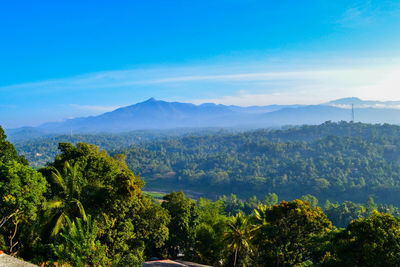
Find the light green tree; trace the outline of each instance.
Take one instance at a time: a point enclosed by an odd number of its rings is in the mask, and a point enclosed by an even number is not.
[[[64,224],[67,216],[71,218],[79,217],[86,221],[86,212],[81,202],[82,184],[78,175],[78,165],[71,166],[68,162],[65,162],[62,175],[55,167],[53,170],[51,176],[51,184],[58,188],[54,190],[56,193],[54,197],[46,203],[46,208],[45,217],[51,225],[51,232],[50,237],[54,239]]]
[[[227,222],[227,229],[225,233],[225,240],[230,248],[234,250],[234,259],[233,266],[238,266],[238,259],[239,255],[247,252],[251,250],[250,245],[250,239],[252,238],[251,234],[252,230],[248,221],[247,217],[240,213]]]
[[[58,262],[62,264],[68,264],[72,266],[82,267],[85,266],[107,266],[111,261],[106,255],[106,246],[102,245],[98,239],[99,229],[95,220],[92,220],[90,214],[85,222],[80,218],[76,218],[75,220],[71,220],[68,216],[65,216],[66,223],[61,232],[60,233],[60,237],[54,247],[54,253],[59,258]]]
[[[16,251],[18,243],[21,244],[20,236],[21,230],[32,226],[37,219],[39,211],[40,211],[45,200],[44,195],[47,188],[47,183],[45,178],[35,170],[25,165],[15,161],[10,161],[6,163],[0,163],[0,235],[10,231],[13,233],[7,236],[9,240],[7,250],[12,254]],[[0,249],[6,250],[5,246]]]

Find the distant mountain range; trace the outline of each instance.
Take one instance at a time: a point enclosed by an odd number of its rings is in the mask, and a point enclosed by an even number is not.
[[[96,116],[71,119],[60,122],[49,122],[37,127],[25,127],[13,129],[7,129],[7,134],[11,137],[23,136],[36,137],[51,134],[80,133],[117,133],[137,130],[156,129],[221,127],[240,128],[261,128],[278,127],[286,125],[318,124],[328,121],[351,121],[351,104],[355,106],[355,121],[370,123],[383,123],[400,124],[400,101],[390,101],[386,102],[374,101],[365,101],[358,98],[345,98],[318,105],[276,105],[243,107],[237,106],[218,105],[211,103],[196,105],[190,103],[168,102],[151,98],[145,101]]]

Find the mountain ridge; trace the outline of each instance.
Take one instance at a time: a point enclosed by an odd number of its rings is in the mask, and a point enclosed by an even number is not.
[[[204,103],[199,105],[181,102],[169,102],[152,98],[144,101],[95,116],[81,117],[58,122],[49,122],[36,127],[24,127],[6,130],[9,135],[25,135],[37,136],[49,134],[84,133],[117,133],[141,130],[184,128],[226,127],[239,128],[260,128],[279,127],[287,125],[318,124],[328,121],[351,121],[351,115],[348,105],[355,104],[356,121],[371,123],[385,123],[400,124],[400,101],[365,101],[355,97],[351,98],[344,98],[317,105],[282,105],[250,106],[246,107],[211,103]]]

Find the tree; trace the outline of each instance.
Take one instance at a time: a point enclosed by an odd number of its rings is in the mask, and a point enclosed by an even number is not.
[[[61,174],[55,167],[51,175],[51,181],[52,185],[58,187],[57,190],[52,190],[56,192],[52,199],[46,203],[46,209],[45,218],[52,224],[50,236],[53,240],[59,232],[67,217],[72,218],[79,217],[86,221],[86,213],[81,201],[81,195],[83,186],[82,181],[78,176],[78,164],[71,166],[67,161],[64,163],[63,174]]]
[[[244,203],[240,199],[239,200],[235,194],[231,194],[228,199],[224,195],[221,199],[223,202],[225,214],[228,216],[234,216],[238,213],[244,210]]]
[[[305,195],[304,194],[301,198],[304,202],[308,202],[310,203],[312,207],[317,207],[318,203],[318,199],[314,196],[309,194]]]
[[[365,207],[363,205],[354,203],[350,201],[346,201],[341,204],[336,203],[332,203],[327,201],[324,206],[325,213],[335,226],[343,228],[345,227],[353,220],[365,217],[367,215]]]
[[[370,218],[364,219],[358,219],[353,221],[347,226],[345,230],[341,231],[333,237],[332,245],[333,249],[324,260],[323,265],[332,266],[400,266],[400,219],[387,214],[379,213],[375,211]]]
[[[58,262],[62,264],[66,263],[72,266],[82,267],[85,266],[105,266],[111,263],[110,259],[106,255],[106,246],[102,245],[98,239],[99,229],[95,220],[92,220],[90,214],[85,222],[81,218],[77,218],[72,222],[67,215],[65,218],[66,224],[63,228],[60,234],[60,238],[54,248],[55,255],[58,257]]]
[[[296,200],[289,202],[283,201],[278,205],[270,206],[264,205],[260,205],[256,211],[256,218],[255,222],[256,226],[253,243],[256,251],[256,259],[259,264],[267,263],[273,266],[283,266],[301,264],[312,261],[312,257],[313,249],[318,247],[318,238],[322,237],[331,231],[332,224],[319,207],[311,207],[311,203],[300,200]]]
[[[196,205],[190,198],[186,198],[183,192],[173,192],[163,197],[164,202],[162,203],[162,207],[167,210],[171,218],[171,220],[168,225],[169,233],[169,237],[166,243],[166,248],[169,255],[174,258],[181,252],[186,253],[194,246],[195,234],[196,227],[198,224],[198,211]]]
[[[206,199],[200,198],[197,202],[199,213],[199,224],[196,229],[195,238],[195,244],[191,253],[191,257],[193,261],[214,266],[217,266],[224,257],[226,246],[224,239],[224,234],[226,230],[226,223],[228,218],[223,213],[222,201],[213,202]]]
[[[48,180],[52,180],[54,169],[57,169],[61,174],[66,162],[75,167],[77,182],[75,187],[81,203],[84,208],[85,213],[92,215],[97,220],[99,228],[99,241],[106,246],[108,255],[112,255],[112,265],[123,266],[138,264],[143,261],[145,257],[153,256],[154,249],[158,249],[163,246],[165,241],[168,237],[168,229],[166,225],[169,221],[168,213],[158,205],[152,202],[150,198],[142,194],[140,188],[144,185],[143,181],[128,168],[125,162],[125,156],[117,154],[112,157],[106,152],[93,145],[80,143],[75,146],[67,143],[60,143],[59,148],[61,152],[47,167],[40,170]],[[52,183],[49,199],[57,198],[63,191],[54,183]],[[73,215],[80,217],[79,213]]]
[[[254,211],[257,207],[260,202],[258,201],[256,196],[254,196],[252,197],[247,199],[244,203],[243,212],[247,215],[248,215],[254,212]]]
[[[22,156],[18,156],[17,150],[15,148],[10,142],[6,141],[7,136],[6,136],[2,127],[0,125],[0,162],[6,163],[10,161],[14,160],[24,165],[28,165],[28,161]]]
[[[278,195],[275,193],[268,193],[263,202],[263,204],[270,206],[278,204]]]
[[[227,230],[225,233],[225,240],[230,248],[234,250],[234,259],[233,266],[238,266],[238,258],[240,254],[245,254],[250,250],[251,228],[246,217],[239,212],[237,215],[230,220],[227,224]]]
[[[378,205],[375,203],[373,198],[371,197],[369,197],[367,202],[366,205],[366,211],[369,216],[373,214],[374,212],[374,211],[378,210]]]
[[[8,236],[9,240],[9,245],[7,250],[12,254],[16,252],[17,245],[21,245],[22,240],[16,241],[16,239],[20,239],[20,234],[24,230],[31,227],[37,219],[38,214],[45,200],[44,195],[47,188],[47,183],[45,179],[41,174],[29,167],[16,161],[9,161],[6,163],[0,163],[0,233],[4,235],[6,232],[11,231],[11,234]],[[2,250],[6,250],[4,246]]]

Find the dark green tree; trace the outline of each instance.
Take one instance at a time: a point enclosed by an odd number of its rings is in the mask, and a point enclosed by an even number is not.
[[[62,142],[59,147],[61,152],[49,166],[40,170],[48,180],[52,180],[54,168],[61,172],[67,162],[76,168],[76,176],[79,182],[77,188],[79,199],[86,213],[91,215],[97,220],[99,228],[99,241],[107,247],[107,254],[112,260],[112,265],[119,266],[125,266],[133,264],[140,264],[146,257],[152,257],[153,248],[160,248],[168,237],[168,229],[166,225],[169,221],[168,213],[144,195],[140,189],[144,183],[130,171],[125,162],[125,157],[121,155],[110,157],[106,151],[101,151],[97,146],[81,143],[76,146]],[[52,183],[50,199],[56,198],[64,190]],[[81,217],[77,214],[73,216]]]
[[[256,211],[256,228],[253,242],[256,256],[256,260],[260,265],[267,264],[267,266],[293,266],[297,264],[305,264],[312,263],[312,258],[313,250],[319,247],[318,240],[331,231],[332,224],[319,207],[311,207],[310,203],[299,200],[295,200],[290,202],[283,201],[278,205],[270,206],[264,205],[260,205]]]
[[[270,206],[278,204],[278,195],[275,193],[268,193],[266,197],[264,199],[263,204]]]
[[[172,258],[176,258],[179,253],[190,254],[189,250],[194,247],[196,228],[199,222],[198,219],[199,214],[196,205],[190,198],[186,198],[184,192],[173,192],[163,197],[162,207],[167,210],[171,218],[169,225],[168,223],[169,236],[165,247],[168,253]]]
[[[244,203],[240,199],[239,200],[235,194],[231,194],[228,199],[225,195],[221,199],[223,203],[225,214],[228,216],[235,216],[237,213],[242,212],[243,212],[244,207]]]
[[[333,251],[325,258],[323,265],[330,266],[400,266],[400,219],[387,214],[374,212],[370,218],[364,219],[358,219],[353,221],[342,231],[335,236],[332,242]]]
[[[24,165],[28,165],[28,161],[22,156],[18,156],[18,153],[14,146],[10,142],[6,140],[7,136],[6,136],[2,127],[0,125],[0,162],[6,163],[10,161],[14,160]]]
[[[307,195],[303,195],[301,198],[304,202],[308,202],[310,203],[312,207],[317,207],[318,205],[318,200],[315,196],[308,194]]]
[[[251,250],[250,241],[252,238],[252,228],[248,221],[247,217],[242,214],[243,213],[238,213],[237,215],[227,222],[227,230],[225,233],[225,240],[230,248],[234,251],[233,266],[245,266],[244,262],[249,256]]]
[[[212,202],[212,201],[206,199],[200,198],[197,202],[199,213],[199,224],[197,227],[195,237],[195,244],[191,253],[193,261],[214,266],[218,266],[225,255],[226,244],[224,241],[224,234],[226,230],[227,217],[224,215],[221,201]]]

